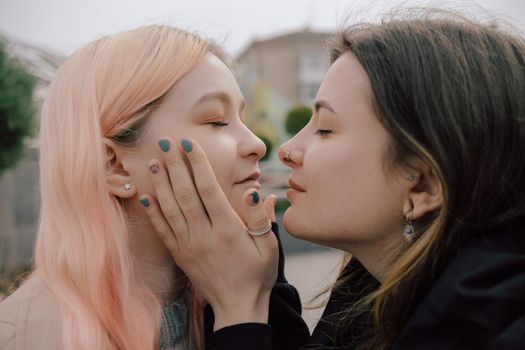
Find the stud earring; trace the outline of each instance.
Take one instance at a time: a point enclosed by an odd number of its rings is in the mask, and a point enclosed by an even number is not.
[[[415,230],[413,224],[413,208],[411,208],[405,213],[406,225],[403,230],[403,236],[408,243],[412,243],[415,239]]]
[[[130,190],[131,188],[131,184],[127,183],[122,187],[126,190]]]
[[[407,180],[411,182],[415,180],[415,176],[413,175],[409,175],[407,178]]]

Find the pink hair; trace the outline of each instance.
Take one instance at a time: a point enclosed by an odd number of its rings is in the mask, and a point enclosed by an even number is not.
[[[198,64],[210,47],[210,43],[187,32],[164,26],[148,26],[97,40],[78,50],[62,65],[49,89],[42,111],[40,134],[40,169],[41,211],[35,256],[36,272],[59,301],[62,318],[62,346],[66,349],[157,349],[162,313],[160,301],[138,276],[129,244],[129,235],[126,216],[117,198],[109,194],[105,177],[106,155],[103,143],[103,137],[111,137],[135,121],[140,111],[163,96],[180,78]],[[197,347],[202,347],[202,335],[201,315],[194,310],[189,323],[200,324],[192,330]],[[190,310],[203,309],[201,303],[190,306]]]

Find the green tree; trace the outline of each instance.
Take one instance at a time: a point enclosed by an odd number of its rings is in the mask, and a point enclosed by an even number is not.
[[[4,174],[7,169],[14,166],[25,155],[24,140],[28,137],[34,135],[35,129],[35,109],[32,98],[33,90],[36,80],[32,75],[28,73],[20,63],[7,55],[4,43],[0,41],[0,179],[7,180],[0,183],[0,194],[3,199],[0,203],[0,253],[0,300],[19,272],[28,270],[27,266],[22,267],[16,266],[18,246],[16,220],[14,209],[9,200],[13,190],[14,174]]]
[[[35,129],[35,109],[32,98],[34,85],[36,80],[32,75],[28,73],[20,63],[7,55],[4,44],[0,42],[0,178],[5,170],[13,166],[21,159],[24,154],[24,140],[28,137],[34,135]]]
[[[290,110],[287,115],[285,122],[285,128],[288,133],[292,136],[301,130],[309,121],[312,115],[312,111],[309,107],[305,106],[297,106]]]
[[[261,160],[262,161],[264,161],[270,158],[273,148],[273,143],[270,139],[269,137],[262,133],[256,133],[256,136],[261,139],[264,143],[266,147],[266,153]]]

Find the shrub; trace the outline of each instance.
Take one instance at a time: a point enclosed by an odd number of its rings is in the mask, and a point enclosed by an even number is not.
[[[5,47],[0,41],[0,176],[7,169],[15,165],[21,159],[24,154],[24,139],[30,136],[34,135],[35,127],[34,113],[35,109],[32,97],[35,78],[27,72],[19,62],[9,57],[5,51]]]
[[[293,136],[298,132],[308,123],[310,119],[312,114],[312,110],[308,107],[304,106],[297,106],[289,111],[286,118],[285,123],[285,128],[288,133]]]

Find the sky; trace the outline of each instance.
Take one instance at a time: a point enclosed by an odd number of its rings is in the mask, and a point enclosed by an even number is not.
[[[153,23],[172,25],[193,31],[218,41],[230,55],[236,56],[255,39],[260,39],[308,27],[313,30],[334,31],[349,13],[354,17],[372,20],[377,18],[376,14],[400,4],[411,5],[446,4],[445,6],[478,12],[478,4],[501,17],[504,17],[525,33],[525,0],[508,0],[436,1],[416,0],[410,1],[376,0],[370,6],[370,0],[269,0],[263,1],[239,0],[85,0],[0,0],[0,33],[10,38],[52,50],[62,55],[68,55],[84,44],[101,36]]]

